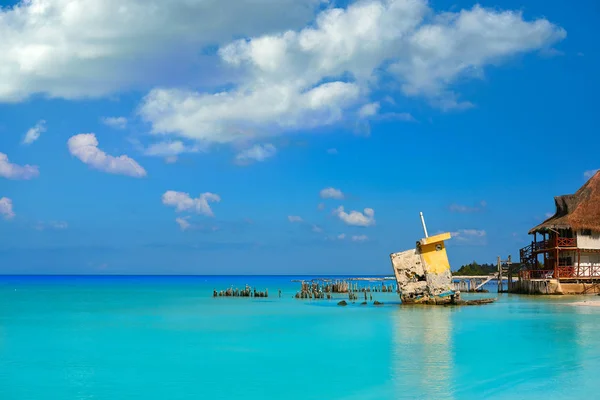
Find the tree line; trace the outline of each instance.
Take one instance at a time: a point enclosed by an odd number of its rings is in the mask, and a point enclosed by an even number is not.
[[[496,264],[480,264],[475,261],[468,264],[463,265],[457,270],[452,274],[457,275],[464,276],[483,275],[487,275],[495,273],[498,269]]]

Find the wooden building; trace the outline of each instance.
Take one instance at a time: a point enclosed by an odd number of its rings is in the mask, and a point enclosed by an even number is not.
[[[549,279],[557,280],[558,284],[570,282],[583,283],[587,282],[600,281],[600,170],[574,194],[555,197],[556,211],[554,215],[529,231],[534,236],[531,244],[521,249],[520,253],[522,268],[519,274],[522,280]]]

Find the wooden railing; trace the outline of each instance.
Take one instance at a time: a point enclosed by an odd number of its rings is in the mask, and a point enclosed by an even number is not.
[[[600,279],[600,266],[575,266],[577,267],[573,267],[573,273],[574,271],[573,277],[586,278],[596,278]]]
[[[570,278],[574,276],[575,274],[575,268],[571,266],[559,266],[557,270],[558,279],[559,278]]]
[[[557,247],[564,248],[573,247],[577,247],[577,239],[575,238],[555,237],[555,238],[547,240],[535,242],[532,242],[531,247],[531,251],[536,252],[552,249]]]
[[[595,278],[600,279],[600,266],[559,266],[556,271],[557,273],[555,278],[554,274],[554,270],[536,270],[532,269],[519,271],[519,275],[520,279],[551,279],[556,278],[560,279]]]
[[[553,278],[554,270],[523,270],[519,271],[519,278],[524,280],[533,279],[549,279]]]
[[[535,251],[540,251],[552,248],[552,246],[549,240],[544,240],[546,241],[533,242],[532,245],[532,249],[535,253]]]
[[[570,238],[558,237],[557,242],[557,246],[555,247],[577,247],[577,242],[576,238]]]

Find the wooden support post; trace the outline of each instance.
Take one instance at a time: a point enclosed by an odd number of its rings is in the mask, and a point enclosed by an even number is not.
[[[559,279],[558,272],[559,259],[560,255],[560,251],[558,247],[557,246],[556,251],[556,257],[555,261],[553,277],[556,279]],[[558,246],[558,242],[557,245]]]
[[[532,250],[532,251],[535,261],[534,265],[534,269],[539,269],[539,265],[538,254],[534,252],[536,247],[535,243],[537,243],[537,232],[534,232],[534,247]]]
[[[502,283],[502,274],[501,259],[499,255],[497,258],[498,276],[498,293],[501,293],[503,288]]]

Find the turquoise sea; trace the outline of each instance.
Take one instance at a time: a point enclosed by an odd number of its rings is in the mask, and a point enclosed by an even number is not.
[[[385,302],[383,306],[351,304],[346,307],[336,306],[337,300],[297,300],[292,297],[299,287],[292,277],[36,277],[0,276],[0,400],[86,399],[328,399],[553,399],[596,398],[600,368],[600,308],[578,307],[567,304],[582,298],[534,297],[502,294],[494,305],[457,308],[401,307],[396,294],[374,293],[374,299]],[[212,298],[212,290],[247,284],[262,290],[268,287],[270,298]]]

